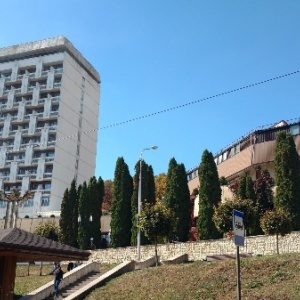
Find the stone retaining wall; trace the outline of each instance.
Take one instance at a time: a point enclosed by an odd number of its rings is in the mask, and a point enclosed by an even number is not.
[[[205,259],[207,255],[231,254],[236,252],[236,248],[232,240],[233,239],[219,239],[217,240],[211,240],[194,242],[178,243],[171,243],[158,245],[158,255],[161,261],[167,260],[177,255],[184,254],[188,254],[188,259],[192,261]],[[126,247],[124,248],[115,248],[101,249],[93,251],[90,260],[96,261],[102,263],[119,263],[125,261],[136,260],[137,256],[137,251],[136,247]],[[276,236],[252,236],[246,238],[245,247],[240,247],[240,253],[253,253],[253,255],[268,255],[276,253]],[[292,233],[283,237],[279,236],[279,252],[281,253],[300,252],[300,232],[292,232]],[[141,246],[141,260],[144,260],[155,255],[154,246]]]

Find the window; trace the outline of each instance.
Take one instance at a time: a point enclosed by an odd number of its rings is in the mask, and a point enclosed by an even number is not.
[[[44,185],[44,189],[49,190],[51,189],[51,183],[45,183]]]
[[[235,154],[235,147],[232,147],[230,150],[229,157],[233,157]]]
[[[297,124],[295,125],[294,125],[290,127],[290,131],[291,135],[299,135],[300,134],[299,125]]]
[[[20,204],[22,205],[19,206],[28,207],[32,207],[33,205],[33,200],[31,199],[29,200],[27,200]]]
[[[49,206],[50,199],[49,198],[49,197],[42,197],[41,202],[41,206]]]
[[[49,135],[48,142],[51,142],[56,140],[56,135]]]
[[[54,151],[49,151],[47,152],[46,153],[46,157],[54,157]]]
[[[53,168],[52,164],[51,166],[46,166],[45,171],[47,173],[52,173],[53,169]]]
[[[4,201],[0,200],[0,208],[6,208],[7,203]]]

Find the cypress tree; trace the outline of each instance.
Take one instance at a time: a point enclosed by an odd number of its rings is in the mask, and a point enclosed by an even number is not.
[[[101,217],[103,193],[104,186],[103,185],[103,181],[100,177],[98,183],[95,176],[94,176],[90,179],[88,187],[88,197],[90,213],[89,212],[90,217],[89,222],[90,220],[89,226],[90,224],[90,238],[93,238],[93,243],[96,248],[100,248],[101,236],[101,221],[100,219]]]
[[[244,174],[239,177],[237,193],[237,195],[240,200],[247,199],[246,194],[246,175]]]
[[[61,208],[61,212],[59,224],[60,228],[60,241],[65,244],[75,247],[78,247],[77,239],[78,231],[78,197],[76,187],[76,181],[72,180],[71,184],[70,189],[66,189],[63,198]]]
[[[176,223],[174,232],[175,238],[181,241],[186,241],[189,239],[190,221],[191,216],[190,213],[190,197],[188,188],[185,168],[183,164],[177,164],[176,158],[171,158],[169,164],[166,182],[166,192],[164,200],[165,204],[173,211],[175,217]]]
[[[60,234],[59,238],[61,243],[68,245],[72,245],[70,243],[71,229],[72,224],[70,218],[70,213],[69,215],[70,210],[69,203],[69,191],[70,190],[66,189],[62,200],[61,209],[61,213],[59,222],[60,230]]]
[[[131,205],[131,200],[133,188],[132,176],[131,178],[128,167],[122,156],[117,159],[116,166],[114,176],[114,187],[113,200],[111,210],[112,214],[111,223],[111,243],[112,247],[125,247],[130,245],[131,237],[132,218]]]
[[[154,174],[153,169],[151,165],[148,165],[147,168],[147,194],[146,198],[148,203],[155,204],[156,200],[155,183]]]
[[[184,164],[179,164],[178,167],[178,179],[179,185],[178,183],[179,192],[178,190],[179,195],[178,200],[178,209],[177,214],[178,222],[176,230],[176,234],[178,237],[179,241],[185,242],[185,241],[189,240],[189,236],[191,221],[191,207],[190,194],[187,181],[186,170]]]
[[[84,182],[81,186],[79,198],[78,209],[80,220],[78,226],[78,244],[81,249],[89,249],[90,247],[90,228],[89,224],[90,212],[90,207],[88,199],[88,190],[86,182]]]
[[[70,213],[70,217],[72,226],[72,230],[70,240],[70,245],[74,247],[78,247],[77,237],[78,233],[78,196],[75,179],[71,182],[71,186],[69,190]]]
[[[199,210],[197,222],[197,230],[199,238],[203,240],[219,238],[221,235],[217,229],[212,219],[214,213],[214,209],[221,201],[221,190],[217,168],[213,157],[212,153],[207,150],[205,150],[202,155],[202,159],[200,164],[198,173],[199,177]]]
[[[246,178],[246,185],[245,192],[246,192],[245,194],[246,198],[244,199],[247,199],[252,200],[255,204],[256,196],[254,188],[254,184],[252,179],[250,175],[247,175]]]
[[[291,134],[282,131],[277,134],[276,141],[274,165],[275,165],[275,180],[277,187],[276,191],[275,204],[275,208],[277,209],[281,208],[292,217],[292,222],[293,230],[300,230],[300,165],[299,156],[297,152],[294,140]]]

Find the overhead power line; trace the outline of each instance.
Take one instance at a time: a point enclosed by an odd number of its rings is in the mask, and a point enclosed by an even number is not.
[[[246,89],[250,88],[267,83],[273,81],[277,80],[290,76],[298,74],[300,71],[298,70],[293,72],[281,75],[268,79],[257,82],[250,84],[234,89],[220,93],[216,94],[212,96],[205,97],[201,99],[193,101],[180,105],[164,109],[163,110],[148,114],[139,116],[134,118],[119,122],[109,125],[98,128],[101,130],[110,128],[122,125],[128,123],[151,117],[157,115],[188,106],[196,104],[219,97]]]

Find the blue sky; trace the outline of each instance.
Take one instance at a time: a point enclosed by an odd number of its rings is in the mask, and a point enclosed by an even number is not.
[[[297,121],[300,116],[300,73],[219,97],[207,99],[208,97],[253,83],[300,70],[300,1],[252,1],[150,0],[119,0],[113,1],[91,0],[84,1],[72,0],[30,1],[11,0],[2,2],[0,47],[38,40],[62,35],[66,36],[97,70],[101,76],[101,95],[96,174],[105,180],[113,179],[116,159],[123,156],[132,175],[142,149],[156,144],[159,148],[155,151],[144,151],[143,157],[147,163],[152,165],[155,174],[167,172],[169,161],[173,157],[188,170],[200,164],[202,152],[207,149],[214,154],[255,128],[285,120]],[[198,103],[116,126],[110,126],[194,101]]]

